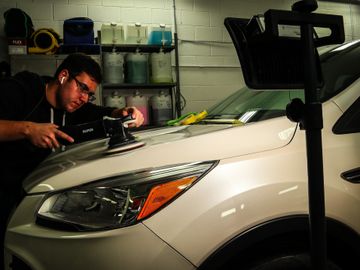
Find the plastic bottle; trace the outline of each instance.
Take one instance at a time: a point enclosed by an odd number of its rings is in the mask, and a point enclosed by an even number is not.
[[[172,43],[172,35],[171,28],[166,26],[165,24],[160,24],[159,27],[153,27],[151,32],[150,33],[148,41],[148,44],[155,45],[170,46]]]
[[[171,54],[160,51],[159,53],[153,53],[150,55],[151,71],[150,81],[153,83],[170,83],[174,80],[172,80],[171,58]]]
[[[115,52],[111,52],[109,53],[103,53],[103,57],[104,77],[104,82],[107,83],[123,83],[124,81],[124,56],[120,53]]]
[[[138,52],[134,53],[130,53],[126,55],[125,68],[125,81],[128,83],[133,83],[137,84],[148,83],[148,55],[146,54],[142,54]]]
[[[154,125],[165,125],[167,121],[171,119],[172,117],[172,111],[171,96],[167,94],[164,93],[164,91],[160,91],[158,95],[153,96],[150,98],[151,116],[152,121]]]
[[[137,91],[139,90],[135,91],[134,95],[126,97],[126,103],[127,107],[131,107],[134,106],[140,111],[141,111],[144,117],[144,121],[143,125],[149,125],[149,113],[148,98],[145,96],[141,95],[139,91]]]
[[[118,91],[113,91],[111,95],[107,96],[105,99],[105,105],[109,107],[111,107],[122,108],[126,106],[125,98],[123,96],[119,96],[119,95]]]
[[[110,22],[112,23],[103,23],[101,26],[101,38],[100,40],[102,45],[121,44],[125,43],[124,42],[124,30],[122,25],[115,22]]]

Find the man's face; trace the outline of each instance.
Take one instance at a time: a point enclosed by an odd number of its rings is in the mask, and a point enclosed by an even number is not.
[[[63,84],[60,85],[60,89],[57,94],[57,104],[64,110],[71,113],[75,111],[88,102],[91,101],[92,97],[95,93],[97,86],[96,81],[86,73],[82,72],[76,76],[72,76],[69,74]]]

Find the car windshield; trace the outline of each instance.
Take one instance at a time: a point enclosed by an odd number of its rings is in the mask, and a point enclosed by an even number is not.
[[[212,107],[208,111],[208,115],[201,123],[244,123],[255,122],[285,115],[287,105],[291,99],[298,98],[304,100],[304,91],[301,89],[293,90],[264,91],[252,90],[247,87],[244,87]],[[353,41],[326,51],[320,57],[324,82],[324,86],[319,91],[320,102],[323,102],[338,94],[360,77],[360,41]]]
[[[263,120],[285,115],[285,109],[290,100],[296,97],[298,97],[304,100],[304,91],[300,90],[284,91],[253,91],[246,87],[244,87],[213,107],[208,111],[208,115],[205,120],[216,120],[210,122],[224,122],[237,123],[234,121],[238,121],[245,123]]]

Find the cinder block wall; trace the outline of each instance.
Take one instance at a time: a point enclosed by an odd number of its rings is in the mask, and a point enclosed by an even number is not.
[[[186,101],[183,113],[202,110],[208,108],[223,98],[244,85],[239,62],[229,36],[223,25],[224,18],[230,16],[248,18],[254,14],[261,14],[269,8],[290,10],[291,5],[296,1],[288,0],[175,0],[176,12],[177,30],[179,41],[180,79],[181,92]],[[20,0],[0,0],[0,60],[8,60],[7,49],[3,28],[4,21],[2,15],[8,8],[15,7],[25,10],[32,18],[36,28],[51,27],[62,36],[63,21],[68,18],[81,16],[90,17],[95,23],[95,31],[100,30],[101,24],[105,22],[119,22],[124,24],[139,22],[152,26],[157,26],[160,22],[170,26],[175,30],[173,4],[173,0]],[[331,1],[318,1],[319,7],[317,12],[344,16],[346,39],[349,40],[360,38],[360,6],[344,2],[339,3]]]

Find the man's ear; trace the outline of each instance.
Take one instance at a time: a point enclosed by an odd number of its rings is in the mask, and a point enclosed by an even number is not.
[[[58,77],[60,84],[63,84],[65,79],[66,79],[69,74],[67,70],[65,69],[63,70],[59,73]]]

